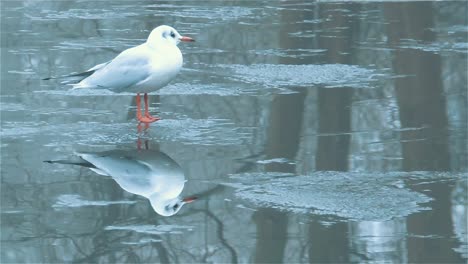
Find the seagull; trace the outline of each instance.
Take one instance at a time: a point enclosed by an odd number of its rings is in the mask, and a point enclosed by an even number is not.
[[[148,109],[148,97],[147,93],[160,89],[165,86],[176,77],[182,67],[183,59],[181,51],[177,46],[180,42],[194,42],[194,39],[186,36],[182,36],[172,27],[165,25],[161,25],[152,30],[145,43],[123,51],[112,60],[104,63],[99,64],[82,73],[74,74],[61,77],[79,77],[79,83],[72,84],[74,89],[92,88],[95,89],[106,89],[116,92],[136,92],[137,116],[137,121],[144,123],[153,123],[160,118],[151,116]],[[144,114],[141,113],[141,102],[140,93],[144,93]],[[51,78],[46,78],[42,80],[53,79]]]
[[[50,163],[77,165],[88,168],[100,175],[111,176],[119,185],[125,191],[145,197],[149,200],[154,211],[160,215],[165,216],[171,216],[177,213],[184,205],[195,201],[198,197],[191,197],[181,198],[180,195],[182,193],[186,180],[183,172],[180,166],[174,160],[164,153],[156,150],[114,150],[91,153],[76,153],[77,157],[73,160],[62,160],[44,161]]]

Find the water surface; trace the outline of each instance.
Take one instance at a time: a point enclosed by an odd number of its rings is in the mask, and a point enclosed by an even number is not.
[[[350,3],[299,1],[114,1],[2,1],[1,20],[1,263],[117,262],[226,263],[308,263],[366,262],[419,263],[465,263],[468,257],[467,220],[467,158],[467,102],[468,4],[463,1]],[[151,110],[163,118],[146,130],[138,132],[135,116],[135,102],[131,93],[113,94],[107,91],[69,91],[69,87],[40,78],[82,71],[112,58],[121,51],[144,41],[151,30],[161,24],[173,25],[181,34],[197,38],[197,43],[179,45],[184,55],[184,68],[175,81],[151,95]],[[42,161],[75,159],[76,152],[100,152],[116,149],[137,152],[147,148],[165,153],[180,165],[187,180],[182,195],[198,195],[198,201],[184,206],[175,216],[159,216],[144,197],[123,190],[113,178],[99,175],[85,167],[46,163]]]

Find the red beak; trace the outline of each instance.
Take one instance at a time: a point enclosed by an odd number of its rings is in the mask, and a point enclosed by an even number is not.
[[[187,197],[182,200],[184,203],[190,203],[196,200],[198,198],[196,197]]]
[[[195,42],[195,40],[191,38],[186,36],[182,36],[180,39],[180,41],[185,42]]]

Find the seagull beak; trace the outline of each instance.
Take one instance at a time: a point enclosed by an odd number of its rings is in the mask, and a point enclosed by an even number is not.
[[[195,42],[195,40],[191,38],[186,36],[182,36],[180,39],[180,41],[185,42]]]
[[[194,202],[197,198],[198,197],[187,197],[182,200],[185,204]]]

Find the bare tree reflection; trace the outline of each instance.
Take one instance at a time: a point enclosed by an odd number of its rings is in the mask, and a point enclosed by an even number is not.
[[[348,160],[350,137],[349,133],[351,128],[351,109],[352,89],[346,87],[329,89],[323,88],[318,90],[319,106],[319,133],[317,154],[316,158],[317,170],[325,170],[346,171],[348,168]],[[343,12],[343,10],[353,10],[354,14],[357,10],[357,4],[346,4],[342,5],[330,4],[323,4],[319,6],[320,10],[320,17],[324,17],[329,18],[322,25],[322,29],[323,33],[319,33],[318,38],[318,48],[322,48],[327,50],[326,55],[327,62],[334,63],[351,64],[351,53],[353,38],[353,32],[357,31],[358,24],[355,19],[350,20]]]
[[[329,89],[324,88],[318,89],[319,133],[316,160],[316,170],[347,171],[349,154],[351,122],[351,108],[352,90],[346,87]],[[351,64],[350,54],[352,49],[353,33],[358,31],[358,24],[356,20],[345,15],[344,10],[351,10],[354,14],[358,9],[356,4],[320,4],[319,9],[320,17],[327,18],[322,24],[321,31],[318,35],[318,48],[327,49],[326,58],[328,63],[336,63]],[[347,240],[347,225],[340,223],[327,227],[320,223],[313,222],[309,223],[309,259],[310,263],[323,262],[349,262],[349,250]]]
[[[465,156],[453,151],[449,140],[455,133],[466,134],[466,128],[446,127],[454,120],[445,108],[459,105],[450,105],[444,95],[442,81],[457,86],[466,65],[461,63],[444,68],[445,56],[409,48],[407,38],[433,45],[440,22],[449,27],[466,26],[466,18],[450,20],[435,12],[438,7],[453,9],[457,5],[421,2],[384,4],[378,3],[352,4],[305,1],[210,1],[204,2],[143,0],[135,2],[39,1],[5,1],[2,10],[2,28],[8,31],[2,41],[2,102],[13,103],[11,109],[2,105],[2,124],[18,127],[7,140],[2,136],[2,249],[0,262],[171,263],[202,262],[336,262],[460,262],[464,260],[452,248],[465,249],[466,243],[458,247],[452,227],[467,219],[465,211],[454,217],[454,205],[465,205],[450,201],[450,183],[405,182],[415,185],[412,189],[436,198],[430,205],[433,210],[384,222],[360,221],[324,224],[337,218],[283,212],[270,208],[238,208],[229,191],[216,192],[209,190],[199,196],[212,196],[193,208],[188,208],[175,218],[159,220],[145,201],[132,204],[57,210],[51,206],[61,194],[78,194],[86,199],[107,201],[137,199],[113,183],[82,170],[43,168],[37,161],[39,156],[68,153],[73,143],[87,146],[96,143],[107,145],[119,141],[135,143],[133,137],[125,137],[127,120],[136,115],[132,109],[126,119],[129,96],[71,96],[59,86],[37,84],[37,77],[76,71],[112,58],[120,51],[144,41],[149,30],[160,24],[174,25],[202,37],[194,48],[184,50],[186,72],[181,73],[177,89],[153,97],[153,106],[160,105],[167,120],[151,128],[162,149],[186,161],[185,168],[197,181],[192,186],[195,193],[218,180],[227,180],[229,174],[260,170],[301,174],[315,170],[394,170],[403,164],[403,170],[451,170],[450,159],[465,163]],[[385,79],[385,93],[378,87],[358,93],[347,87],[324,88],[315,86],[297,89],[295,94],[274,94],[247,89],[249,85],[210,73],[219,64],[307,64],[322,63],[359,64],[366,68],[387,68],[389,57],[393,58],[394,74],[407,76],[395,79],[395,90]],[[180,234],[155,234],[130,230],[105,230],[109,226],[179,225],[194,226],[192,230]],[[212,125],[197,129],[184,125],[185,118],[197,121],[222,120],[233,124],[214,134],[208,133]],[[369,108],[391,113],[391,119],[359,119]],[[231,129],[240,130],[238,146],[219,139]],[[106,132],[117,131],[118,136],[99,137],[95,125],[113,121]],[[267,159],[284,158],[295,162],[259,164],[265,153]],[[351,97],[363,99],[372,107],[356,108]],[[384,167],[385,161],[369,166],[374,161],[389,156],[393,161],[390,167]],[[392,50],[388,49],[381,28],[387,27]],[[66,124],[82,122],[77,133],[71,133]],[[392,130],[399,113],[403,133]],[[371,159],[373,146],[382,147],[381,156]],[[380,105],[380,99],[391,100],[392,111]],[[196,138],[205,136],[217,139],[206,145]],[[380,134],[376,127],[384,132],[371,147],[372,133]],[[192,85],[211,89],[191,93]],[[239,91],[223,93],[224,84]],[[358,160],[361,166],[349,167],[348,162]],[[301,49],[317,49],[323,51],[302,53]],[[449,53],[465,60],[467,54]],[[251,163],[238,165],[249,155]],[[358,148],[365,147],[359,156],[351,142]],[[58,108],[50,102],[54,100],[63,104]],[[130,11],[123,20],[119,12]],[[457,142],[467,143],[463,134]],[[380,34],[367,34],[363,28]],[[447,41],[459,41],[449,35]],[[464,92],[453,96],[466,96],[466,86]],[[54,91],[33,92],[47,88]],[[29,109],[15,111],[15,106]],[[105,12],[105,17],[92,17]],[[148,148],[142,140],[140,148]]]
[[[268,159],[281,158],[285,158],[289,160],[293,160],[297,157],[304,113],[304,105],[307,91],[302,90],[298,90],[296,94],[278,95],[274,96],[271,107],[265,151]],[[257,229],[257,239],[255,255],[255,263],[279,263],[285,261],[285,248],[287,240],[288,220],[288,214],[269,208],[260,208],[253,216]],[[280,29],[280,48],[284,49],[299,48],[306,48],[310,43],[304,39],[291,39],[288,34],[295,31],[307,29],[302,23],[299,27],[289,22],[296,20],[297,16],[306,19],[312,12],[306,9],[299,12],[288,9],[281,11],[281,17],[282,25]],[[296,165],[284,163],[273,163],[266,166],[266,171],[285,172],[296,172]],[[312,62],[310,61],[301,61],[297,58],[283,57],[278,61],[282,64],[298,64]]]
[[[395,80],[395,87],[400,115],[401,124],[403,128],[422,128],[424,129],[403,131],[401,135],[403,162],[403,169],[407,171],[423,170],[436,171],[445,171],[450,170],[450,154],[448,144],[448,121],[446,113],[446,99],[443,92],[441,72],[441,57],[437,54],[415,49],[407,49],[397,48],[393,55],[393,69],[395,74],[405,76]],[[425,43],[429,43],[436,40],[435,32],[431,30],[434,26],[434,10],[431,2],[421,2],[417,3],[388,3],[384,5],[386,19],[390,22],[387,27],[390,45],[398,46],[405,40],[414,40]],[[433,210],[410,216],[407,221],[409,233],[417,235],[434,234],[453,236],[452,223],[450,216],[451,201],[450,196],[451,187],[444,183],[435,183],[428,185],[414,185],[413,189],[422,192],[430,190],[428,194],[435,199],[431,205]],[[426,263],[431,262],[445,263],[462,261],[460,255],[453,251],[454,243],[449,240],[426,239],[410,238],[408,242],[408,262]]]

